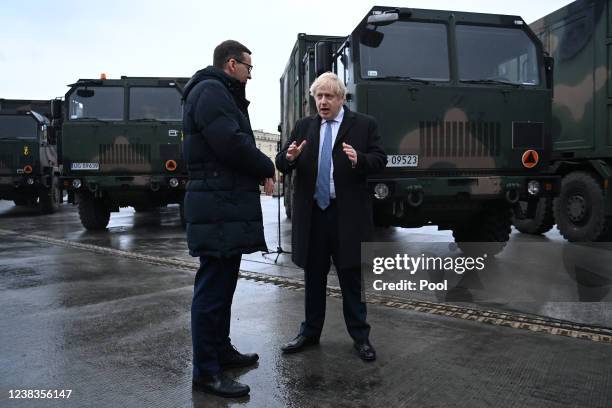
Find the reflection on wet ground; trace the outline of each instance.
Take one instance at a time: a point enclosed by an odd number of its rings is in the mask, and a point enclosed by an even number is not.
[[[434,271],[422,279],[449,281],[448,291],[375,291],[371,283],[378,278],[391,283],[408,278],[402,271],[388,271],[381,277],[364,268],[365,289],[371,293],[387,293],[406,298],[444,302],[472,303],[501,310],[514,311],[583,323],[612,327],[612,262],[612,244],[569,244],[554,229],[543,236],[530,236],[514,231],[508,244],[502,253],[489,258],[484,271],[472,271],[461,275],[453,273],[438,274]],[[154,211],[135,213],[132,208],[125,208],[112,215],[107,231],[91,232],[82,229],[74,207],[64,205],[60,213],[49,216],[42,216],[26,208],[12,206],[10,202],[0,201],[0,228],[27,233],[46,235],[55,238],[168,258],[193,261],[187,250],[184,232],[179,223],[178,206],[174,205]],[[461,256],[461,253],[447,248],[453,241],[450,231],[437,231],[437,227],[424,227],[417,229],[389,228],[377,229],[373,241],[388,243],[396,253],[417,255],[428,254]],[[303,272],[292,263],[289,254],[267,254],[256,253],[243,256],[242,270],[303,280]],[[262,197],[266,239],[270,250],[279,248],[276,198]],[[287,252],[291,251],[290,225],[281,206],[281,248]],[[329,275],[329,285],[339,287],[337,278],[333,272]]]
[[[343,323],[341,299],[330,296],[321,344],[301,354],[285,356],[279,352],[280,345],[295,335],[303,315],[303,291],[241,279],[233,307],[232,340],[241,351],[257,351],[262,359],[255,369],[230,371],[230,375],[251,386],[251,397],[228,401],[191,391],[191,347],[189,311],[194,271],[143,262],[133,258],[94,252],[19,237],[32,234],[190,262],[176,206],[153,213],[135,214],[130,208],[113,215],[108,231],[91,233],[82,230],[75,209],[64,205],[59,213],[45,217],[0,201],[0,230],[15,232],[0,234],[0,406],[183,407],[345,407],[444,406],[479,407],[608,407],[612,405],[612,350],[610,344],[538,333],[378,305],[369,305],[372,340],[380,358],[370,365],[357,358]],[[575,321],[610,322],[608,277],[600,268],[608,252],[575,252],[553,233],[543,237],[512,236],[513,245],[495,261],[495,274],[480,272],[454,278],[455,302],[465,302],[467,297],[503,310],[537,313]],[[377,241],[398,241],[402,247],[446,255],[451,234],[428,227],[415,230],[388,229],[377,232]],[[284,254],[275,266],[274,255],[251,254],[242,263],[245,270],[300,279],[303,275]],[[73,389],[70,400],[8,400],[9,389]],[[263,199],[269,247],[276,248],[276,201]],[[413,295],[438,302],[448,301],[449,293],[436,294],[417,293]],[[289,225],[283,216],[282,248],[289,250]],[[550,242],[548,252],[538,246]],[[338,286],[332,273],[329,285]],[[400,279],[389,272],[386,280]]]
[[[520,235],[509,242],[502,252],[494,256],[487,255],[487,243],[472,243],[468,255],[457,249],[455,244],[446,242],[408,243],[393,242],[364,244],[362,255],[366,292],[390,295],[405,298],[466,305],[471,304],[502,310],[516,311],[576,322],[612,327],[612,245],[608,243],[577,244],[543,239],[529,241],[520,239]],[[384,268],[383,261],[388,262],[388,268]]]

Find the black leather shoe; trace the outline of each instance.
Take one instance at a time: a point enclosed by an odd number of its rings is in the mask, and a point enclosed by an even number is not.
[[[354,347],[357,351],[360,358],[365,361],[372,361],[376,360],[376,352],[372,345],[371,345],[368,340],[361,342],[355,342]]]
[[[259,358],[258,354],[254,353],[250,353],[244,354],[240,353],[234,346],[231,346],[231,349],[225,357],[219,361],[222,370],[234,368],[238,368],[247,367],[253,365],[257,362]]]
[[[248,395],[250,391],[249,386],[240,383],[222,374],[218,374],[214,375],[206,376],[199,378],[194,378],[192,382],[193,388],[195,390],[201,391],[223,397],[230,398],[242,397]]]
[[[300,334],[292,340],[281,347],[281,350],[285,353],[295,353],[301,351],[305,348],[311,346],[319,344],[319,337],[310,337],[304,336]]]

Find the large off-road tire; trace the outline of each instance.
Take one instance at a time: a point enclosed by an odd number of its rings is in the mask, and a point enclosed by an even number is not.
[[[40,190],[39,195],[39,209],[42,214],[49,214],[53,213],[58,210],[61,203],[62,197],[62,193],[59,187],[59,183],[57,178],[53,178],[52,184],[50,188],[44,188]]]
[[[534,216],[533,218],[527,218],[519,219],[513,215],[512,222],[516,229],[522,233],[531,234],[542,234],[551,230],[555,223],[553,208],[553,199],[549,197],[541,198],[538,201]],[[523,201],[519,202],[523,211],[526,211],[527,203]]]
[[[512,215],[510,207],[505,203],[498,203],[489,205],[476,216],[470,218],[468,222],[457,225],[453,228],[453,236],[458,246],[463,252],[468,254],[485,252],[489,255],[495,255],[503,250],[510,236]],[[481,248],[471,243],[487,243]]]
[[[562,236],[570,242],[586,242],[606,239],[611,227],[610,223],[612,219],[606,218],[605,213],[605,201],[603,188],[593,174],[583,171],[576,171],[565,176],[562,181],[561,193],[554,203],[554,213],[558,228]]]
[[[83,226],[88,230],[102,230],[106,228],[110,219],[110,210],[101,200],[88,196],[81,196],[78,205],[80,219]]]

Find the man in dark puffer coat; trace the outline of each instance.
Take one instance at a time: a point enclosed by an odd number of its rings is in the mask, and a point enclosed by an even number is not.
[[[249,103],[245,98],[245,84],[251,77],[251,52],[239,42],[228,40],[216,46],[213,65],[197,72],[186,85],[183,95],[184,101],[183,115],[184,153],[189,175],[184,205],[189,253],[200,258],[200,265],[195,278],[191,315],[193,350],[193,384],[196,389],[226,397],[237,397],[249,394],[249,388],[220,373],[226,368],[245,367],[257,363],[258,354],[240,354],[232,345],[229,337],[231,308],[242,254],[267,250],[263,230],[259,184],[264,182],[266,193],[271,194],[273,189],[274,166],[271,160],[257,149],[247,110]]]

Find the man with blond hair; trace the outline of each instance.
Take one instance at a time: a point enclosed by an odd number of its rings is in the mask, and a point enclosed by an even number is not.
[[[369,240],[373,227],[371,194],[368,190],[366,180],[367,176],[383,169],[386,164],[386,156],[380,145],[376,121],[372,117],[350,111],[344,104],[346,91],[344,84],[335,74],[328,72],[319,76],[311,86],[310,91],[315,100],[318,114],[303,119],[297,122],[288,141],[276,157],[277,168],[284,173],[295,172],[295,192],[292,222],[292,261],[305,270],[305,319],[297,336],[282,347],[284,353],[294,353],[319,343],[325,315],[327,277],[330,267],[330,257],[335,265],[343,297],[343,313],[348,332],[352,338],[359,357],[365,361],[375,361],[376,353],[369,340],[370,327],[366,320],[367,310],[361,296],[362,283],[360,267],[360,252],[361,242]]]

